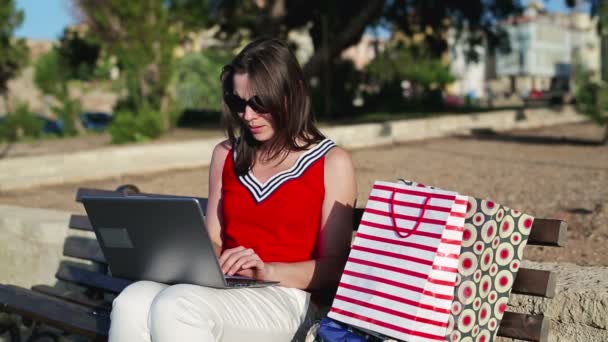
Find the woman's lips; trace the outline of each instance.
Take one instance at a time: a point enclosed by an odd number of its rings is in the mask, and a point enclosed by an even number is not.
[[[249,126],[250,129],[253,134],[256,134],[261,133],[262,130],[264,126]]]

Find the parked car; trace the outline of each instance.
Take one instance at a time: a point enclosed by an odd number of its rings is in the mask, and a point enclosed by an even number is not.
[[[64,124],[62,120],[60,119],[52,119],[36,113],[36,117],[43,122],[42,131],[44,134],[48,134],[63,135],[64,131]]]
[[[112,122],[114,118],[111,114],[106,113],[102,112],[87,112],[80,115],[80,119],[83,126],[87,129],[98,131],[102,131],[106,129]]]

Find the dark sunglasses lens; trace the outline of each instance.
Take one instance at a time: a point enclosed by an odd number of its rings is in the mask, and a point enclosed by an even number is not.
[[[225,94],[224,99],[227,105],[230,109],[232,111],[237,113],[241,113],[245,111],[246,103],[244,100],[237,96],[233,94]]]
[[[253,96],[247,103],[255,112],[260,113],[267,113],[266,107],[264,105],[261,100],[258,96]]]

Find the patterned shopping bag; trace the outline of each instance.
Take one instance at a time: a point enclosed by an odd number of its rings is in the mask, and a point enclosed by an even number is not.
[[[533,217],[516,210],[503,206],[495,202],[468,197],[468,202],[459,267],[448,330],[446,337],[448,341],[473,341],[488,342],[494,339],[507,305],[512,286],[520,266],[527,240],[534,221]]]
[[[461,247],[467,198],[454,192],[385,182],[376,182],[373,187],[334,300],[328,316],[338,321],[406,341],[444,341],[450,315]]]

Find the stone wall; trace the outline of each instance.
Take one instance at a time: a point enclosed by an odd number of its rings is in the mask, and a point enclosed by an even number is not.
[[[172,170],[208,166],[213,148],[222,138],[214,138],[159,144],[143,144],[105,148],[63,155],[52,155],[12,158],[0,161],[0,192],[68,182],[83,182],[124,175],[168,171]],[[329,127],[322,127],[323,133],[336,141],[339,145],[348,149],[372,147],[385,144],[398,143],[458,134],[468,134],[471,129],[490,129],[501,131],[519,128],[531,128],[586,121],[585,117],[579,115],[570,107],[560,112],[544,109],[529,110],[524,113],[512,110],[487,113],[442,116],[434,118],[429,118]]]

